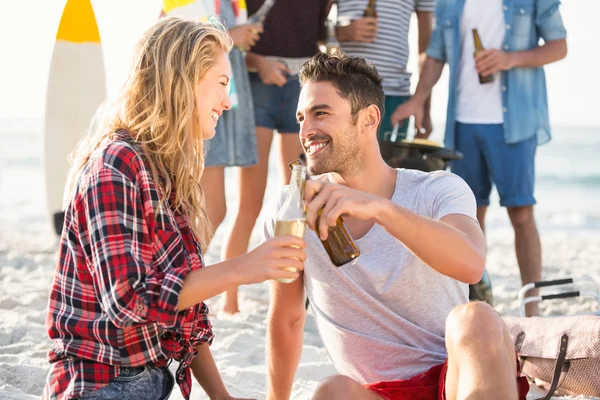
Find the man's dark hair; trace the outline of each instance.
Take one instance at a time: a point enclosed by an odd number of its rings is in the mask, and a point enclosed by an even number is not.
[[[333,55],[319,53],[301,67],[299,75],[301,85],[310,82],[329,82],[333,84],[340,96],[350,102],[353,122],[355,122],[359,111],[372,104],[378,106],[382,118],[385,111],[384,106],[384,94],[382,86],[382,80],[373,64],[362,57],[345,56],[342,52]]]

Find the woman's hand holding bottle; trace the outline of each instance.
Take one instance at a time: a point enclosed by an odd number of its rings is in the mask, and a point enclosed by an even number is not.
[[[260,283],[267,280],[274,279],[280,280],[285,279],[294,280],[298,278],[299,274],[304,268],[304,261],[306,257],[305,249],[306,245],[304,239],[294,236],[278,236],[271,239],[239,258],[244,260],[239,264],[241,267],[241,284],[247,284]],[[298,272],[291,272],[288,268],[295,268]]]

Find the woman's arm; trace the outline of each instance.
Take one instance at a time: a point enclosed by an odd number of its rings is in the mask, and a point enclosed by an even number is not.
[[[231,398],[223,382],[214,360],[208,344],[202,344],[197,346],[198,354],[192,361],[190,366],[195,378],[211,400],[220,399],[229,399]]]
[[[202,344],[197,346],[198,354],[192,361],[190,365],[195,378],[209,397],[212,400],[252,400],[250,399],[233,398],[228,392],[222,379],[215,362],[208,344]]]
[[[263,282],[272,279],[295,279],[299,276],[299,272],[290,272],[282,268],[293,267],[299,271],[303,271],[303,262],[306,257],[304,252],[305,244],[303,239],[292,236],[280,236],[269,240],[250,252],[236,258],[219,263],[209,267],[190,272],[186,277],[178,300],[177,309],[183,310],[218,294],[233,286]]]

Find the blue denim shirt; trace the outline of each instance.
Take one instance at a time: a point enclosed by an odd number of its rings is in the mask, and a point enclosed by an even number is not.
[[[551,139],[545,76],[543,68],[516,68],[501,72],[502,102],[504,115],[504,133],[506,143],[516,143],[537,135],[539,145],[547,142]],[[507,52],[529,50],[537,47],[540,39],[546,41],[565,39],[566,33],[559,10],[560,0],[503,0],[503,7],[506,32],[502,50]],[[428,56],[440,61],[447,62],[450,68],[450,74],[446,129],[445,134],[445,147],[455,148],[455,136],[456,96],[460,63],[460,21],[463,11],[465,0],[438,0],[435,15],[436,23],[427,52]]]

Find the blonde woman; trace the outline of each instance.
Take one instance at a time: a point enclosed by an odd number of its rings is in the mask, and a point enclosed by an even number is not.
[[[302,267],[304,241],[291,237],[276,238],[246,255],[204,269],[201,247],[210,239],[210,224],[202,207],[204,195],[199,184],[203,169],[203,141],[212,137],[220,115],[231,107],[228,95],[230,69],[227,54],[232,47],[231,39],[216,26],[166,17],[144,34],[136,49],[132,69],[114,110],[105,124],[94,136],[81,142],[72,169],[66,197],[66,214],[59,252],[59,261],[50,294],[47,328],[54,345],[48,356],[51,364],[43,399],[167,399],[174,385],[174,380],[167,367],[174,358],[179,364],[175,378],[186,400],[190,395],[192,373],[211,399],[230,399],[208,347],[213,338],[205,300],[236,284],[249,284],[277,278],[295,278],[299,275],[282,270],[284,266]]]

